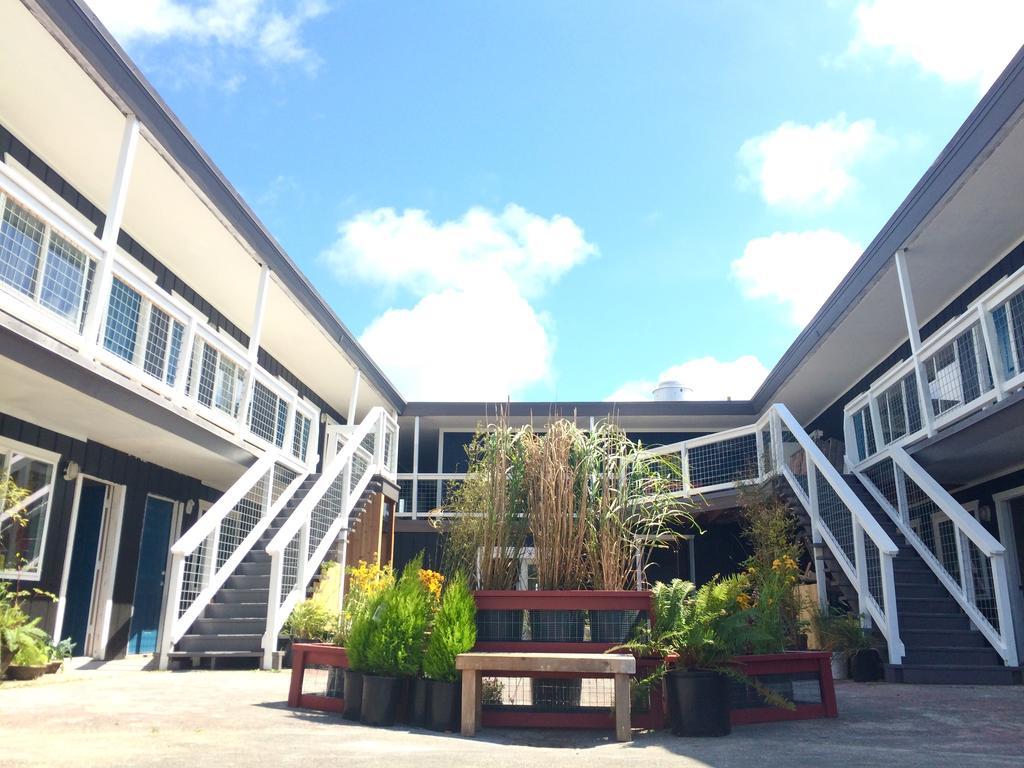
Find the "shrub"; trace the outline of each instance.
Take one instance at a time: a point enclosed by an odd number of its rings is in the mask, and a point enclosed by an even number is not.
[[[475,602],[465,577],[459,573],[443,592],[423,658],[423,669],[425,677],[435,680],[454,682],[457,677],[455,659],[458,654],[470,651],[476,643]]]
[[[316,641],[326,641],[333,636],[338,620],[338,614],[314,599],[307,599],[296,606],[285,623],[284,630],[287,635],[300,639]]]
[[[431,599],[419,576],[423,559],[420,555],[406,566],[398,582],[368,603],[364,616],[360,616],[358,636],[354,625],[352,635],[358,637],[359,649],[356,654],[360,671],[376,675],[403,677],[416,676],[421,670]]]

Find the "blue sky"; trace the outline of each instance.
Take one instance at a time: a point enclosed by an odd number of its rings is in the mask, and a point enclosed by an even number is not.
[[[748,396],[912,187],[1016,50],[1024,18],[1021,3],[986,0],[973,4],[893,0],[807,2],[371,2],[367,0],[90,0],[171,107],[409,399],[638,399],[662,376],[679,377],[697,399]]]

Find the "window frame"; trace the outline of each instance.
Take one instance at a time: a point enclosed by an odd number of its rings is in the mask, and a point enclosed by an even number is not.
[[[35,446],[6,438],[0,436],[0,453],[9,454],[16,452],[25,456],[30,459],[49,464],[53,467],[53,473],[50,492],[48,496],[40,539],[41,540],[38,558],[38,569],[35,573],[13,570],[0,570],[0,579],[38,582],[42,580],[43,568],[44,568],[49,525],[52,516],[53,500],[58,480],[58,473],[60,469],[61,455]]]

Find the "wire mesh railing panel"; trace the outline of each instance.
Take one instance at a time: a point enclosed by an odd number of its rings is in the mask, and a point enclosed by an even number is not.
[[[782,429],[782,436],[783,461],[785,466],[797,481],[805,495],[809,495],[808,475],[806,453],[804,449],[793,434],[788,429]]]
[[[907,474],[902,474],[904,483],[907,507],[908,524],[919,540],[931,553],[946,572],[957,584],[961,584],[955,537],[956,526],[933,500]]]
[[[877,404],[882,431],[882,442],[886,445],[921,429],[920,405],[916,387],[916,374],[912,371],[890,386],[877,397]],[[866,422],[870,422],[869,413],[865,413]]]
[[[992,318],[996,333],[996,343],[1005,378],[1011,378],[1024,371],[1024,289],[992,311]]]
[[[298,473],[279,464],[274,466],[273,475],[273,481],[271,503],[276,503],[290,484],[296,479]]]
[[[875,441],[873,424],[871,419],[869,406],[865,406],[852,416],[855,440],[859,459],[863,460],[875,454],[877,449]]]
[[[84,289],[87,273],[89,260],[83,252],[55,232],[51,232],[47,256],[39,298],[39,303],[65,319],[77,323],[82,306]]]
[[[614,681],[606,678],[582,678],[484,676],[482,682],[482,705],[485,710],[549,712],[554,713],[577,712],[610,712],[614,704]]]
[[[43,223],[30,214],[28,210],[7,198],[0,223],[0,281],[27,296],[34,296],[38,269],[44,236],[44,228]]]
[[[126,361],[132,362],[135,356],[138,332],[142,309],[142,296],[115,277],[112,283],[107,309],[106,323],[103,336],[103,345],[106,350]]]
[[[323,664],[304,665],[302,680],[301,694],[306,695],[341,699],[344,698],[344,669],[336,666]]]
[[[240,500],[221,522],[220,527],[218,553],[216,565],[218,569],[231,557],[261,519],[265,511],[268,485],[271,481],[270,474],[272,470],[268,469]]]
[[[884,601],[882,585],[881,555],[876,543],[868,536],[864,536],[864,559],[869,593],[879,607],[884,607]]]
[[[440,507],[439,502],[441,480],[426,479],[420,478],[417,484],[417,514],[422,515],[428,514]]]
[[[856,563],[855,555],[852,514],[835,490],[820,472],[816,481],[818,512],[819,519],[831,534],[850,564]]]
[[[344,490],[345,474],[340,472],[321,497],[311,509],[309,521],[309,534],[308,549],[304,556],[308,559],[320,545],[326,536],[328,531],[343,512],[343,508],[345,495]]]
[[[399,507],[403,515],[407,516],[412,514],[412,504],[413,482],[411,479],[398,479],[397,483],[399,487]]]
[[[353,454],[351,464],[352,468],[350,478],[350,491],[354,491],[371,465],[373,458],[373,454],[364,452],[360,447]]]
[[[970,570],[971,582],[971,599],[975,606],[997,633],[1001,633],[998,608],[995,595],[995,585],[990,560],[971,539],[961,534],[962,545],[966,563]]]
[[[279,602],[294,589],[298,581],[299,569],[299,559],[301,543],[300,536],[302,531],[298,531],[283,549],[282,554],[281,578],[282,592],[280,596],[271,595],[271,599]]]
[[[375,451],[377,435],[376,430],[371,430],[362,440],[360,443],[361,448],[372,456],[374,455]]]
[[[215,533],[211,533],[188,555],[183,559],[183,574],[176,616],[181,617],[195,601],[204,587],[207,568],[207,555],[210,550]]]
[[[291,450],[293,456],[303,462],[307,460],[307,454],[312,421],[308,416],[296,411],[293,427]]]
[[[899,509],[899,504],[895,473],[895,465],[891,458],[886,458],[862,471],[895,511]]]
[[[755,479],[758,473],[756,433],[750,433],[718,442],[694,446],[688,449],[688,467],[691,488],[697,489]]]
[[[992,388],[987,358],[980,342],[980,326],[975,323],[927,359],[924,364],[928,382],[928,390],[934,414],[939,415],[972,401]]]

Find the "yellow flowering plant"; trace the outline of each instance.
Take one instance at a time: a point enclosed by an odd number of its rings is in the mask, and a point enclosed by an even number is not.
[[[421,569],[418,575],[421,583],[431,597],[435,604],[440,600],[445,578],[441,573],[428,569]]]

